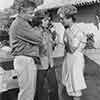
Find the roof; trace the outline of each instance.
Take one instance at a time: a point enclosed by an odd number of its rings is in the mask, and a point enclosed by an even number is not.
[[[78,6],[88,5],[96,3],[100,3],[100,0],[73,0],[73,5],[80,5]]]

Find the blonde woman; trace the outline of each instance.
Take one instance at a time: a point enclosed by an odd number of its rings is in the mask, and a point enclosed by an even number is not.
[[[86,85],[84,77],[84,59],[83,54],[82,52],[85,46],[86,42],[86,37],[83,32],[79,29],[78,25],[75,23],[75,19],[74,14],[78,13],[76,8],[72,6],[67,6],[69,7],[63,7],[58,10],[58,14],[59,14],[62,20],[62,22],[65,27],[64,41],[66,49],[66,54],[64,60],[62,72],[62,81],[64,85],[66,88],[68,95],[73,97],[73,100],[80,100],[80,96],[82,95],[82,90],[85,89],[86,89]]]

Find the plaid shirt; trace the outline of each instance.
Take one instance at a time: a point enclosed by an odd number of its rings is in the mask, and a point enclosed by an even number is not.
[[[48,29],[44,28],[42,30],[42,34],[43,44],[40,48],[40,57],[43,68],[43,69],[47,69],[49,66],[50,65],[52,67],[54,63],[53,62],[53,44],[52,35]]]

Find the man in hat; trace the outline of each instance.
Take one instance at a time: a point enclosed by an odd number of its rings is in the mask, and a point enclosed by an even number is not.
[[[84,32],[81,31],[78,25],[78,24],[75,23],[75,19],[76,20],[74,15],[77,13],[77,8],[73,6],[69,6],[65,7],[61,7],[58,11],[58,15],[59,15],[62,22],[65,28],[65,32],[64,37],[63,39],[65,44],[66,54],[64,60],[62,72],[62,82],[63,84],[66,88],[68,95],[73,97],[73,100],[80,100],[80,96],[82,95],[82,90],[86,88],[86,85],[83,73],[84,69],[84,58],[82,52],[82,51],[84,48],[86,44],[86,37],[84,33]]]
[[[11,53],[14,57],[15,55],[14,62],[14,69],[16,70],[18,79],[19,89],[18,100],[34,100],[35,90],[36,86],[37,72],[37,66],[35,62],[35,60],[39,58],[39,46],[42,45],[42,37],[40,29],[36,27],[32,28],[29,22],[32,21],[33,16],[32,18],[33,11],[35,7],[35,5],[34,3],[27,0],[28,1],[25,1],[22,7],[20,7],[19,11],[19,15],[17,17],[13,22],[10,28],[9,32],[10,40],[10,44],[12,49]]]

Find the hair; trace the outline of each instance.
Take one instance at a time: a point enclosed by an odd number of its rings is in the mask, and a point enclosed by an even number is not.
[[[30,8],[28,7],[36,8],[36,3],[33,2],[28,0],[24,0],[24,1],[20,7],[19,6],[18,11],[20,14],[23,10],[24,13],[24,8]]]
[[[47,11],[45,11],[41,12],[43,11],[39,11],[35,13],[35,17],[33,17],[32,22],[32,27],[37,26],[43,25],[42,24],[42,20],[47,17],[50,17],[50,20],[49,20],[51,23],[51,16],[49,12]]]
[[[42,24],[42,18],[37,17],[32,19],[32,25],[31,23],[32,27],[38,26],[37,27]]]
[[[75,22],[76,22],[76,18],[75,15],[67,15],[65,16],[67,19],[72,18],[72,21]]]
[[[23,4],[23,7],[26,8],[32,7],[36,8],[36,4],[34,2],[27,0],[25,0]]]
[[[73,22],[76,22],[76,16],[74,15],[70,16],[72,17]]]

